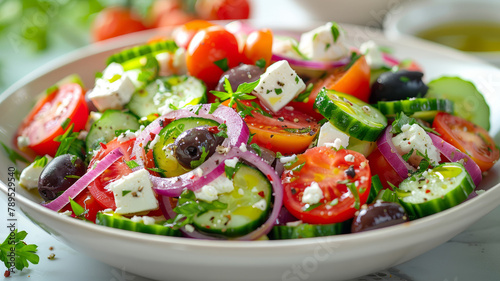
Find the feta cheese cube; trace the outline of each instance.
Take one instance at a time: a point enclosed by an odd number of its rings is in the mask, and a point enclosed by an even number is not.
[[[298,48],[300,52],[311,60],[322,61],[333,61],[348,56],[349,50],[343,43],[341,39],[343,35],[343,29],[338,28],[336,24],[330,22],[326,24],[310,31],[302,34],[299,43]],[[335,36],[338,31],[338,37]]]
[[[367,63],[370,67],[372,69],[376,69],[380,68],[385,65],[385,62],[383,58],[382,52],[381,52],[379,47],[374,41],[370,40],[371,41],[364,42],[360,47],[360,52],[365,55],[365,58]]]
[[[96,79],[95,87],[90,92],[88,96],[89,98],[94,104],[99,111],[103,111],[107,109],[122,109],[125,104],[129,102],[132,95],[135,91],[135,86],[129,77],[125,73],[122,66],[117,63],[112,63],[104,70],[102,78]]]
[[[265,211],[267,207],[267,203],[265,199],[262,199],[252,205],[253,208],[259,209],[263,211]]]
[[[224,172],[223,174],[218,177],[210,183],[217,191],[219,194],[224,193],[232,192],[234,189],[234,185],[232,180],[229,180],[225,174]]]
[[[46,165],[40,166],[42,165],[34,165],[38,162],[35,161],[29,165],[24,169],[23,170],[20,175],[19,184],[29,190],[37,188],[40,175],[45,167]],[[50,155],[44,155],[47,159],[47,164],[53,159]]]
[[[226,159],[224,162],[226,166],[233,168],[235,168],[237,163],[238,163],[239,159],[236,157],[235,157],[231,159]]]
[[[402,126],[402,132],[392,138],[392,141],[397,150],[400,155],[408,154],[413,148],[414,152],[410,157],[408,161],[413,166],[418,166],[423,157],[417,155],[415,151],[418,151],[423,154],[428,156],[432,163],[438,163],[440,160],[440,154],[436,147],[433,144],[432,140],[429,136],[421,126],[417,124],[409,125],[406,124]]]
[[[350,136],[336,128],[332,123],[327,122],[321,126],[318,138],[317,146],[333,146],[338,150],[341,146],[345,148],[349,145]]]
[[[273,63],[268,67],[265,73],[261,75],[259,83],[255,88],[253,92],[266,107],[276,113],[284,107],[300,93],[306,88],[305,84],[290,66],[288,62],[284,60]]]
[[[323,193],[317,182],[312,182],[310,186],[306,187],[303,193],[302,199],[302,203],[311,205],[319,203],[321,199],[325,198],[324,197]]]
[[[123,177],[107,185],[106,188],[113,192],[117,209],[114,211],[118,214],[129,214],[157,209],[159,205],[154,193],[148,171],[144,169],[141,169]]]
[[[202,200],[207,202],[211,202],[218,199],[218,192],[216,188],[210,185],[204,185],[201,189],[195,192],[195,195],[197,199]]]
[[[29,137],[22,136],[18,136],[17,141],[18,148],[22,150],[30,145],[30,141]]]

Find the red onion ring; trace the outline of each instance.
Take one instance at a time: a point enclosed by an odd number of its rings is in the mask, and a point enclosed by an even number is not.
[[[395,146],[392,141],[392,135],[391,131],[392,129],[392,125],[388,125],[384,132],[381,136],[377,141],[377,146],[381,153],[392,167],[402,179],[408,178],[409,171],[415,171],[415,168],[409,164],[398,154]]]
[[[243,151],[236,147],[232,147],[223,159],[229,159],[237,157],[242,159],[253,165],[263,173],[270,179],[273,189],[274,201],[271,213],[266,221],[260,227],[248,234],[234,239],[236,240],[255,240],[268,233],[272,228],[274,226],[283,205],[283,187],[280,178],[272,167],[265,162],[262,158],[248,151]],[[197,231],[189,232],[182,228],[181,231],[188,237],[199,239],[218,239],[215,237],[206,235]],[[172,207],[167,197],[163,197],[162,199],[165,206],[165,210],[170,216],[170,210]],[[224,162],[217,167],[217,169],[224,168]],[[207,185],[211,181],[206,181]]]
[[[343,58],[336,61],[312,61],[293,58],[289,57],[279,54],[273,54],[271,60],[271,61],[275,61],[286,60],[292,67],[301,67],[316,70],[329,70],[335,68],[342,67],[348,64],[351,58],[347,57]]]
[[[476,187],[479,185],[482,180],[482,174],[480,169],[478,165],[466,154],[462,152],[449,143],[445,141],[441,138],[434,134],[429,133],[434,145],[449,162],[463,162],[464,167],[470,175]]]
[[[99,161],[94,169],[90,170],[81,177],[70,187],[66,190],[59,196],[55,199],[48,203],[41,205],[55,211],[59,211],[70,202],[68,198],[74,198],[78,195],[93,181],[99,176],[114,163],[124,155],[122,149],[118,147],[109,153],[100,161]]]
[[[386,53],[382,53],[382,56],[386,64],[391,67],[396,66],[400,64],[400,61],[397,59]]]

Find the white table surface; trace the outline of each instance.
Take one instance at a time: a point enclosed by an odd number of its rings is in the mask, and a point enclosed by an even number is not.
[[[410,261],[395,267],[354,280],[385,280],[389,281],[408,280],[437,280],[446,281],[479,280],[500,280],[500,206],[460,234],[446,243]],[[54,281],[79,280],[141,281],[148,279],[128,273],[119,268],[114,268],[79,253],[68,246],[60,242],[27,219],[21,212],[17,212],[17,225],[20,230],[26,230],[28,234],[26,241],[30,244],[37,244],[40,263],[13,275],[8,280],[50,280]],[[40,56],[26,55],[15,50],[7,40],[0,40],[0,58],[3,64],[3,68],[0,76],[4,82],[0,87],[0,91],[37,67],[48,61],[73,49],[74,46],[62,43]],[[316,19],[311,15],[301,9],[293,1],[279,0],[254,0],[254,18],[273,21],[291,17],[298,21]],[[7,222],[6,211],[0,211],[0,222]],[[5,238],[7,231],[3,226],[0,230],[0,240]],[[6,199],[2,197],[0,201],[0,209],[6,209]],[[46,258],[52,253],[56,254],[54,261]],[[278,10],[280,17],[275,17]]]

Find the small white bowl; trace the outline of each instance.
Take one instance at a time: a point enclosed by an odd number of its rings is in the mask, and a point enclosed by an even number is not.
[[[470,1],[466,2],[462,1],[437,1],[413,2],[405,4],[392,10],[387,13],[383,25],[385,34],[389,39],[396,40],[403,40],[411,36],[415,36],[420,32],[443,24],[457,22],[489,22],[500,23],[500,17],[498,13],[500,9],[500,2],[488,1]],[[498,52],[466,52],[480,58],[485,61],[500,67],[500,51]]]

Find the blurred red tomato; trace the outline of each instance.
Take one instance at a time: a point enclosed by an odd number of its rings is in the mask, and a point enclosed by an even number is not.
[[[204,20],[193,20],[191,21],[186,23],[177,29],[173,31],[173,36],[176,43],[179,47],[187,48],[190,42],[194,36],[199,30],[212,26],[214,26],[214,24]]]
[[[197,13],[201,18],[209,20],[221,20],[244,19],[248,19],[250,14],[250,5],[248,0],[197,0],[195,8]]]
[[[93,40],[96,41],[100,41],[115,37],[126,34],[144,30],[147,29],[145,25],[142,22],[140,17],[130,9],[123,7],[108,7],[99,12],[92,25],[91,31]]]
[[[155,0],[149,11],[149,16],[151,21],[151,25],[155,27],[159,27],[161,22],[164,15],[168,14],[173,11],[182,9],[181,3],[177,0]]]

